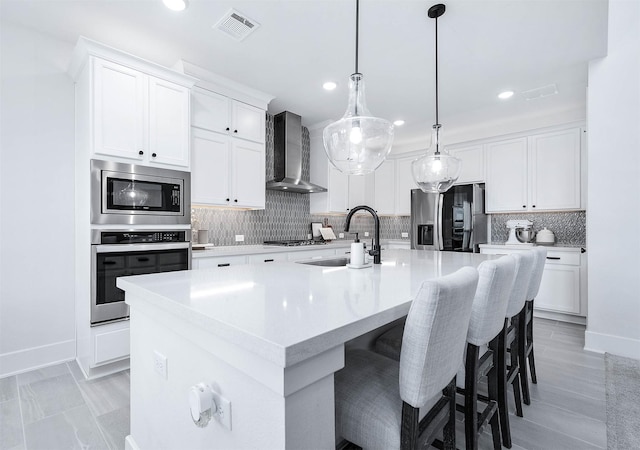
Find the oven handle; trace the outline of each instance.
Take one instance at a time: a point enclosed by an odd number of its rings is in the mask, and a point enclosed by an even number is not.
[[[191,243],[189,242],[181,242],[177,243],[160,243],[138,244],[106,244],[92,245],[97,253],[133,252],[138,251],[174,250],[177,249],[190,249]]]

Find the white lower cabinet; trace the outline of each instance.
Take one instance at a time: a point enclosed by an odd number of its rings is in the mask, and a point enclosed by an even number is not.
[[[535,311],[542,312],[558,313],[565,315],[587,317],[586,304],[587,288],[586,273],[586,256],[580,248],[558,247],[547,249],[547,258],[539,291],[534,302]],[[516,248],[500,245],[480,244],[480,253],[499,255],[525,251],[531,247]]]
[[[232,255],[230,256],[217,256],[198,258],[194,258],[192,262],[192,269],[203,269],[218,268],[227,267],[233,265],[239,265],[247,263],[247,255]]]

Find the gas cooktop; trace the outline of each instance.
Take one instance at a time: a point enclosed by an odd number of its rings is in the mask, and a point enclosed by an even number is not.
[[[276,240],[274,241],[264,241],[264,245],[285,246],[300,246],[319,245],[323,245],[327,243],[323,241],[305,240]]]

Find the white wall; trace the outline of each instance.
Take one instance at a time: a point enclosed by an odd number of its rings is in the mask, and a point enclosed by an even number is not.
[[[607,352],[640,359],[640,129],[640,1],[609,0],[609,44],[608,56],[590,65],[588,103],[588,184],[587,249],[589,253],[588,282],[589,286],[588,319],[585,348],[600,352]]]
[[[43,35],[3,22],[1,26],[1,74],[0,111],[1,117],[0,212],[0,377],[33,368],[75,358],[74,283],[74,205],[74,94],[73,83],[65,73],[73,46],[50,39]]]

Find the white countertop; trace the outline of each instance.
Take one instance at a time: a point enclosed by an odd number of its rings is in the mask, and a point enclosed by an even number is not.
[[[295,246],[257,245],[246,245],[224,246],[213,247],[200,250],[193,250],[192,255],[193,258],[205,258],[219,256],[230,256],[241,255],[290,252],[341,248],[348,248],[353,241],[350,239],[339,239],[329,243],[313,245]],[[396,240],[382,240],[381,245],[398,244],[398,243],[411,244],[408,239]],[[364,238],[360,240],[370,245],[370,238]]]
[[[549,251],[572,252],[581,252],[583,248],[587,248],[585,246],[575,245],[541,245],[533,244],[529,245],[525,244],[517,244],[495,243],[488,244],[479,244],[479,248],[497,248],[520,249],[525,249],[532,248],[538,246],[546,248]]]
[[[182,271],[118,278],[117,286],[125,290],[127,303],[140,308],[158,307],[219,337],[232,342],[283,367],[290,366],[406,315],[422,281],[451,273],[463,266],[476,266],[482,261],[496,256],[466,253],[401,250],[385,250],[382,256],[382,264],[363,269],[350,269],[346,267],[325,267],[286,262],[241,265],[205,270]]]

